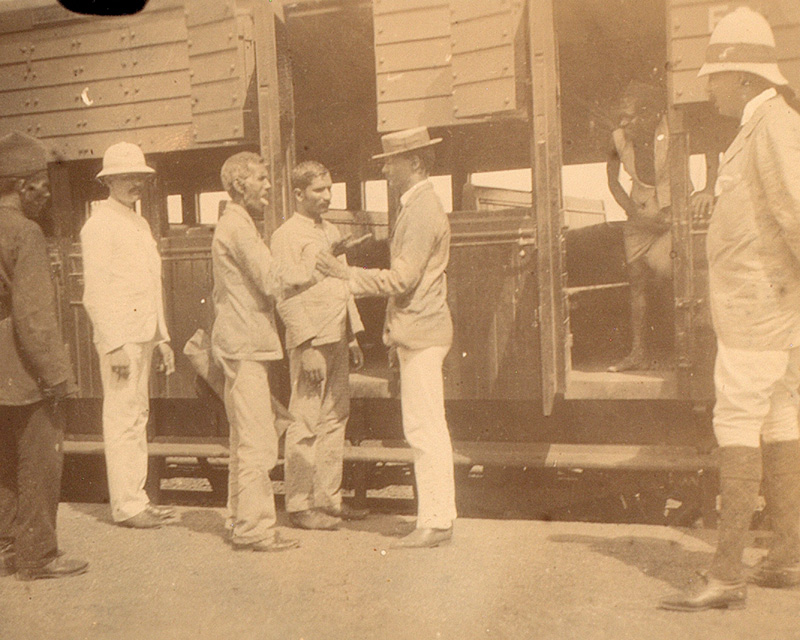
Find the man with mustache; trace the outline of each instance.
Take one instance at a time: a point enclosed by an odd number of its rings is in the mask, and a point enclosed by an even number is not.
[[[160,255],[148,223],[136,210],[136,204],[142,197],[147,180],[156,172],[145,163],[144,153],[137,145],[122,141],[109,147],[104,154],[102,170],[96,176],[109,188],[109,198],[96,204],[81,233],[84,279],[83,303],[93,325],[93,339],[98,353],[103,391],[103,434],[112,517],[118,525],[134,528],[157,528],[174,513],[174,509],[152,505],[144,489],[148,463],[146,428],[149,416],[149,379],[153,350],[157,348],[168,376],[174,372],[174,355],[170,346],[163,305]]]
[[[354,336],[365,329],[346,281],[333,277],[326,277],[290,297],[282,297],[278,303],[278,310],[286,327],[286,347],[289,355],[292,392],[289,409],[295,419],[287,429],[285,458],[286,508],[294,527],[306,529],[335,529],[341,520],[356,520],[366,518],[367,512],[342,503],[341,489],[345,426],[349,416],[349,359],[353,359],[356,368],[363,366],[363,355]],[[296,206],[294,215],[275,231],[270,242],[273,254],[287,272],[303,271],[304,256],[310,257],[320,251],[331,251],[342,239],[335,225],[321,218],[330,208],[332,180],[328,169],[318,162],[306,161],[296,166],[291,174]]]

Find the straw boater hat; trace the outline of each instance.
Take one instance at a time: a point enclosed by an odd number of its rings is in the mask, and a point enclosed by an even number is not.
[[[125,142],[121,142],[110,146],[106,151],[103,158],[103,165],[101,170],[96,177],[98,178],[111,175],[134,174],[152,174],[156,171],[146,164],[144,155],[140,147],[134,144]]]
[[[47,169],[48,154],[44,145],[37,139],[17,131],[13,132],[0,138],[0,178],[26,178]]]
[[[774,35],[767,20],[760,14],[747,7],[741,7],[724,16],[719,22],[712,33],[706,52],[705,62],[697,74],[701,76],[727,71],[740,71],[758,75],[778,87],[789,83],[778,68]]]
[[[382,136],[381,140],[383,152],[372,156],[373,160],[401,154],[437,144],[442,141],[442,138],[437,138],[431,139],[428,131],[426,127],[420,127],[391,133]]]

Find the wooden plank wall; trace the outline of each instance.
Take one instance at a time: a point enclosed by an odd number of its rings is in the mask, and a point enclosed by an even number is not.
[[[50,141],[65,160],[101,157],[106,147],[122,139],[139,144],[146,153],[185,149],[205,140],[240,140],[243,136],[242,115],[246,86],[233,2],[191,1],[192,15],[212,13],[207,22],[197,19],[187,28],[188,15],[184,3],[177,0],[151,0],[142,13],[126,18],[66,17],[54,10],[44,15],[31,11],[5,15],[0,34],[0,130],[17,129]]]
[[[673,105],[708,101],[705,78],[698,78],[697,74],[704,60],[707,44],[714,27],[721,17],[741,5],[746,5],[762,13],[769,21],[774,33],[780,68],[795,90],[800,90],[800,4],[795,0],[738,0],[730,2],[717,2],[706,0],[670,0],[668,11],[668,26],[670,38],[670,63],[672,71],[672,97]]]

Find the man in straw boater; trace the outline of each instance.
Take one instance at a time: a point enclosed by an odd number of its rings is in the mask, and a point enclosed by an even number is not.
[[[383,172],[390,186],[399,191],[401,205],[390,240],[390,269],[347,268],[324,254],[322,267],[332,273],[349,273],[351,291],[357,296],[388,296],[383,341],[399,361],[403,428],[405,437],[414,451],[414,466],[419,504],[416,529],[394,545],[399,548],[434,547],[451,539],[456,515],[452,446],[445,416],[442,365],[452,343],[453,327],[447,301],[446,268],[449,260],[450,228],[448,218],[428,176],[434,161],[433,147],[441,138],[431,139],[425,127],[382,135],[383,153],[372,157],[384,161]]]
[[[775,38],[766,19],[749,8],[739,8],[722,18],[712,33],[700,75],[707,76],[711,99],[721,115],[737,119],[742,127],[724,155],[717,184],[717,195],[707,238],[711,311],[718,342],[714,377],[716,392],[713,425],[719,448],[721,507],[717,547],[704,583],[696,591],[663,598],[661,608],[685,611],[744,607],[747,581],[766,587],[789,587],[800,583],[800,453],[798,419],[800,372],[800,116],[798,104],[776,62]],[[742,559],[763,476],[765,498],[774,535],[767,555],[746,575]]]
[[[136,203],[142,198],[147,180],[156,172],[146,164],[142,150],[136,144],[121,142],[110,146],[104,154],[102,169],[96,176],[109,190],[109,198],[95,204],[80,233],[83,259],[84,288],[83,303],[92,323],[94,344],[98,352],[103,393],[102,426],[112,518],[120,526],[132,528],[158,528],[175,513],[173,509],[151,503],[145,490],[148,462],[146,429],[149,417],[149,381],[153,352],[157,348],[167,375],[174,373],[174,356],[170,346],[163,305],[161,259],[148,222],[136,211]]]
[[[38,216],[50,198],[46,150],[38,140],[17,132],[0,137],[0,577],[16,573],[19,580],[74,576],[86,572],[89,563],[61,555],[57,545],[56,525],[63,457],[63,415],[57,402],[70,394],[70,365],[58,325],[55,296],[45,238],[39,226],[30,219]]]

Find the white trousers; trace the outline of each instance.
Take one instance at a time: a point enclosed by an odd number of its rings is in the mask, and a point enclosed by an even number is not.
[[[442,365],[449,348],[438,346],[415,350],[398,347],[397,351],[400,367],[402,417],[405,438],[414,450],[414,466],[419,504],[418,505],[417,528],[449,528],[456,516],[453,459],[452,446],[445,416]]]
[[[798,409],[800,405],[798,390],[800,383],[800,348],[774,351],[754,351],[728,348],[718,340],[714,376],[716,395],[716,403],[714,408],[713,427],[719,446],[734,446],[759,447],[761,440],[768,443],[797,440],[800,435],[798,428]]]
[[[118,522],[136,516],[147,507],[149,500],[144,488],[147,475],[148,461],[146,429],[149,417],[149,379],[154,342],[124,344],[123,348],[130,359],[130,370],[128,378],[121,378],[112,371],[108,354],[99,353],[101,379],[103,388],[102,425],[112,519]]]
[[[246,544],[272,539],[271,528],[275,526],[276,516],[273,488],[269,473],[276,464],[278,455],[278,435],[276,431],[269,384],[268,361],[240,360],[221,358],[225,379],[224,400],[230,431],[229,489],[228,502],[228,525],[232,532],[232,541],[237,544]]]
[[[301,349],[292,349],[289,354],[292,390],[289,410],[296,419],[287,429],[285,444],[285,483],[287,511],[294,512],[317,508],[331,508],[337,511],[341,505],[341,491],[345,428],[349,414],[349,349],[345,340],[335,343],[316,347],[326,360],[325,378],[319,384],[310,384],[305,376],[301,375]]]

